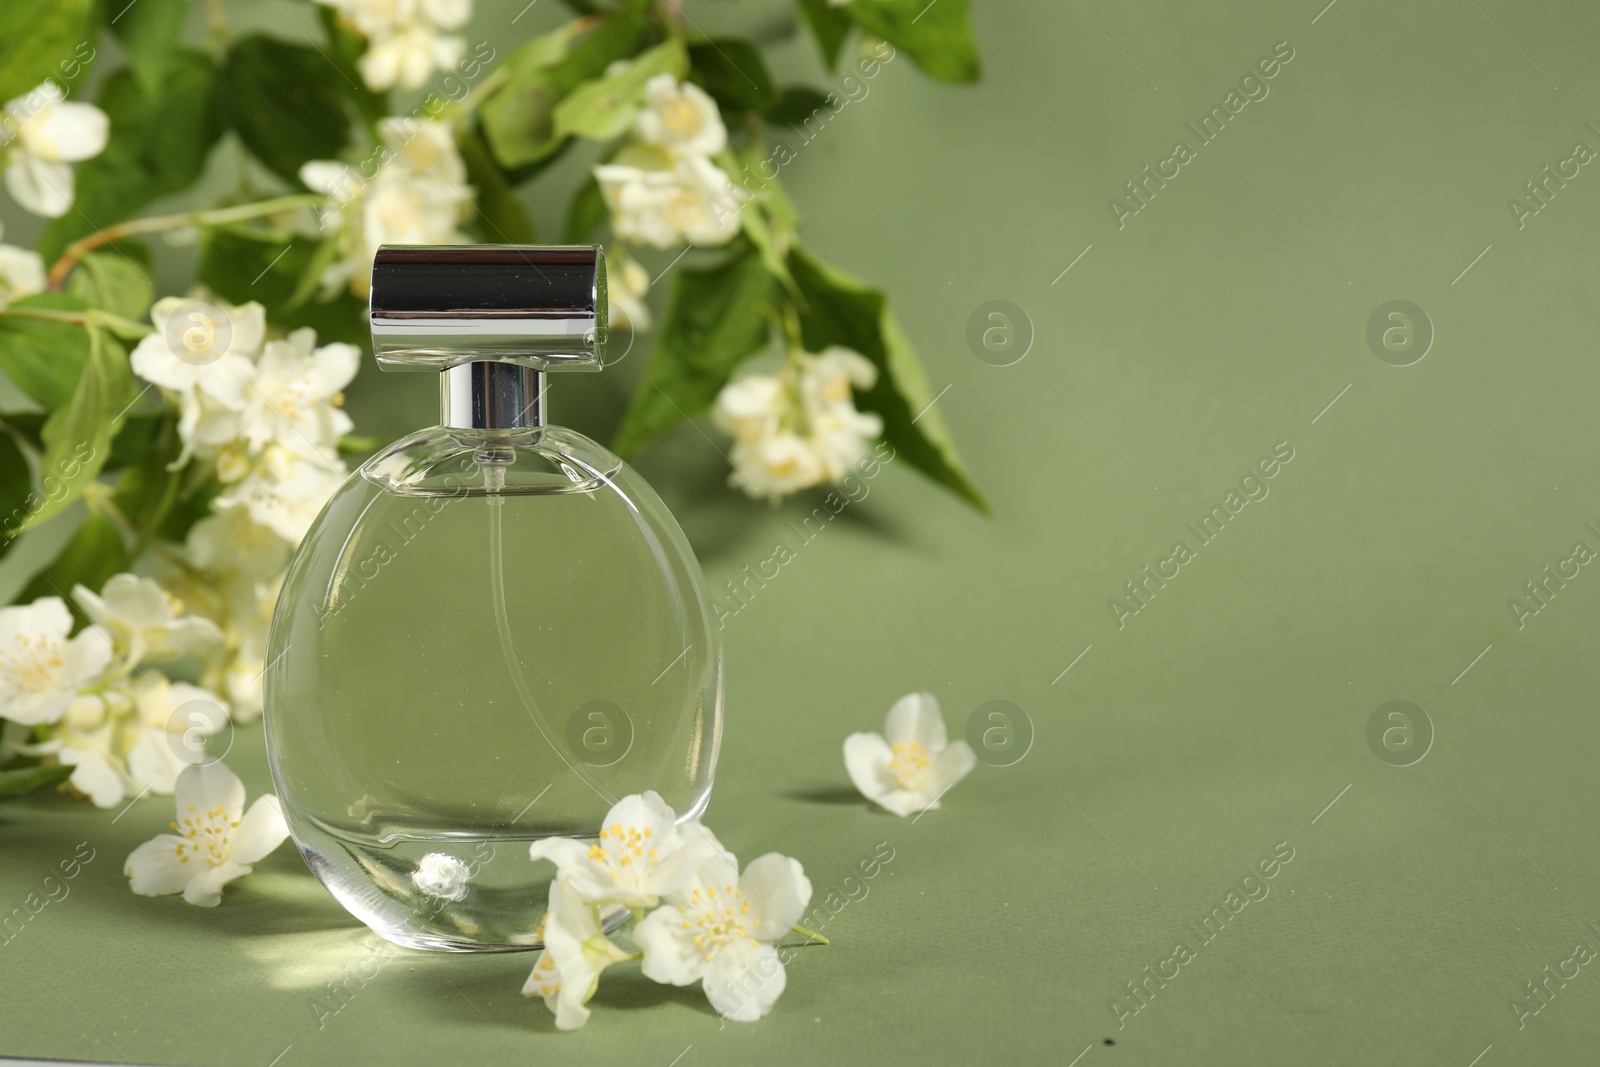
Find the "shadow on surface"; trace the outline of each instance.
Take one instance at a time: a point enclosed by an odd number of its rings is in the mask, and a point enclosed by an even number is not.
[[[544,1006],[541,998],[521,996],[522,985],[538,957],[538,952],[500,954],[489,967],[482,956],[442,957],[406,957],[410,970],[402,975],[396,994],[404,997],[409,1004],[423,1005],[449,1021],[477,1025],[487,1020],[501,1030],[540,1033],[556,1032],[553,1013]],[[588,1007],[597,1013],[680,1004],[705,1016],[716,1017],[699,986],[676,987],[652,982],[639,973],[637,962],[610,967]]]
[[[867,808],[875,808],[854,787],[842,786],[833,786],[789,791],[781,794],[784,798],[809,803],[835,805],[855,805]]]

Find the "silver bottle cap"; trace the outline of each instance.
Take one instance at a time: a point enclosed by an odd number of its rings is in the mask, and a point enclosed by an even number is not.
[[[595,246],[531,246],[509,245],[428,246],[384,245],[377,250],[371,278],[369,314],[374,353],[381,367],[398,370],[441,370],[471,362],[509,363],[540,370],[598,370],[602,364],[607,336],[606,280],[603,251]]]

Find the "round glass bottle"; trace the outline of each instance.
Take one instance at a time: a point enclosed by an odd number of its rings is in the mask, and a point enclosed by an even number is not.
[[[721,650],[699,566],[680,528],[650,486],[611,452],[576,432],[544,424],[543,370],[598,360],[604,341],[604,273],[598,249],[467,248],[382,250],[373,278],[374,342],[380,361],[407,366],[442,365],[442,424],[400,440],[365,462],[326,505],[291,562],[268,639],[265,712],[269,758],[291,830],[313,872],[345,907],[388,940],[414,947],[461,951],[535,948],[549,871],[528,859],[527,843],[543,836],[595,836],[607,809],[621,796],[655,789],[686,819],[699,815],[709,797],[721,730]],[[450,321],[418,341],[418,312]],[[510,333],[531,355],[496,348]],[[549,324],[554,310],[566,314],[558,340]],[[402,315],[399,342],[384,319]]]

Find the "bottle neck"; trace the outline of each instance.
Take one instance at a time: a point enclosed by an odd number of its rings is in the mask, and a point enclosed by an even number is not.
[[[515,364],[498,362],[468,362],[449,367],[440,375],[441,425],[448,428],[508,430],[545,426],[544,374],[540,370]]]

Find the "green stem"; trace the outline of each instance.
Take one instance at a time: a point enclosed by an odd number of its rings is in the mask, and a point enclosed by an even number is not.
[[[152,327],[97,309],[90,309],[84,312],[73,312],[42,308],[12,306],[0,311],[0,315],[6,315],[72,324],[87,328],[96,326],[105,327],[121,333],[143,336],[154,332]]]
[[[139,534],[137,527],[114,501],[112,488],[101,482],[93,481],[85,486],[82,494],[85,504],[91,511],[99,513],[110,519],[129,534],[137,538]]]
[[[51,289],[59,289],[66,276],[81,257],[91,251],[125,237],[189,227],[207,227],[247,220],[325,202],[326,198],[316,194],[295,194],[244,205],[131,220],[107,227],[81,239],[68,246],[50,270],[48,282]]]
[[[804,348],[797,310],[791,305],[785,305],[782,311],[780,323],[788,343],[788,351],[790,362],[799,371],[798,353],[803,352]]]
[[[803,926],[797,924],[792,927],[793,931],[798,934],[817,944],[827,945],[831,943],[826,937],[814,932]]]
[[[784,327],[788,342],[784,372],[782,376],[794,422],[793,429],[798,435],[807,436],[811,432],[802,390],[804,348],[799,335],[798,319],[792,308],[785,308]]]

